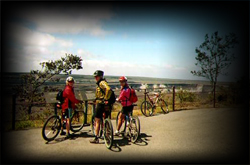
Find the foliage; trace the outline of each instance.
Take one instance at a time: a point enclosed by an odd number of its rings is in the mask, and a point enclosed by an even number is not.
[[[176,94],[178,98],[179,98],[181,103],[186,102],[194,102],[196,98],[196,95],[193,93],[189,92],[185,90],[181,90]]]
[[[34,102],[44,102],[44,97],[42,97],[44,92],[48,92],[57,90],[57,88],[45,85],[46,82],[57,82],[61,79],[55,76],[63,73],[67,75],[71,74],[72,70],[76,69],[77,70],[82,69],[82,59],[76,55],[68,54],[66,54],[66,56],[54,61],[52,60],[45,62],[40,63],[41,67],[41,70],[31,70],[30,73],[22,75],[21,77],[22,81],[22,84],[14,87],[14,90],[21,101],[27,102],[27,106],[32,106]]]
[[[214,32],[209,38],[208,34],[205,35],[205,40],[199,47],[199,48],[194,49],[197,54],[195,58],[197,62],[196,61],[195,65],[201,68],[197,71],[191,71],[192,74],[196,76],[203,77],[204,77],[210,81],[213,86],[214,102],[214,107],[215,105],[215,90],[218,76],[221,74],[223,75],[227,75],[226,69],[231,65],[231,63],[235,58],[234,54],[230,51],[238,42],[236,35],[232,33],[223,37],[219,37],[218,32]]]

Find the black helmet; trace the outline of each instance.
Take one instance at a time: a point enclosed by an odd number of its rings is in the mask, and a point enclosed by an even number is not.
[[[96,70],[93,75],[94,76],[103,76],[104,74],[104,72],[100,70]]]

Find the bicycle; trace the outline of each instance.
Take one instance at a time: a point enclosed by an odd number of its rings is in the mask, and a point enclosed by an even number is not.
[[[42,135],[43,139],[49,142],[50,141],[54,140],[58,135],[60,131],[62,126],[65,129],[66,121],[66,116],[62,115],[58,115],[57,110],[57,109],[61,109],[61,105],[58,103],[55,104],[54,114],[48,117],[48,118],[44,124],[43,128],[42,129]],[[75,133],[79,131],[83,128],[84,124],[84,111],[82,110],[74,110],[72,117],[70,119],[70,130]],[[63,122],[63,126],[62,124],[62,120]]]
[[[141,107],[141,111],[144,116],[149,117],[147,116],[152,116],[154,111],[156,108],[157,104],[160,105],[161,109],[165,114],[168,113],[169,113],[168,106],[167,104],[162,97],[161,92],[160,90],[158,93],[154,93],[154,98],[150,98],[148,94],[150,92],[146,92],[144,93],[145,97],[145,100],[142,102]],[[146,100],[146,96],[148,97],[149,101]],[[152,99],[156,99],[155,101]]]
[[[113,143],[113,128],[112,123],[109,117],[109,115],[107,118],[104,111],[103,116],[100,121],[100,126],[99,135],[97,135],[100,139],[102,136],[104,132],[104,139],[106,147],[109,149],[112,147]],[[96,117],[92,116],[91,125],[91,130],[93,134],[94,135],[95,135],[95,131],[96,125],[95,118]],[[89,103],[92,104],[96,104],[94,103]],[[111,114],[111,109],[110,112]],[[104,118],[104,123],[103,121]]]
[[[121,133],[124,139],[124,137],[130,138],[131,142],[134,143],[138,140],[138,138],[140,135],[140,121],[138,117],[137,116],[133,116],[131,111],[128,115],[125,115],[125,120],[121,123],[123,123],[121,127],[122,128],[123,126],[123,131],[122,129]],[[118,122],[119,116],[121,112],[122,111],[118,112],[116,119],[116,127],[118,126]],[[133,103],[133,107],[138,105],[134,104]]]

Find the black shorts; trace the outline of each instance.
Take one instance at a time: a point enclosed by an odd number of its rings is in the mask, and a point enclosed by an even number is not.
[[[111,111],[111,107],[112,109],[111,105],[107,105],[98,103],[96,107],[95,114],[94,112],[94,117],[102,119],[101,118],[103,117],[103,113],[105,112],[105,116],[106,118],[110,115]]]
[[[125,115],[129,115],[130,112],[131,114],[133,110],[133,106],[132,105],[130,106],[126,106],[122,108],[121,113]]]
[[[61,112],[63,113],[61,114],[67,118],[71,118],[72,116],[73,111],[72,113],[73,110],[70,108],[69,108],[64,111],[66,112]]]

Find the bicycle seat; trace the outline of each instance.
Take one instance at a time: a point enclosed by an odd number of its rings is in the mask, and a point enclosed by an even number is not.
[[[137,104],[132,104],[132,106],[137,106]]]
[[[143,94],[148,94],[150,92],[146,92]]]

